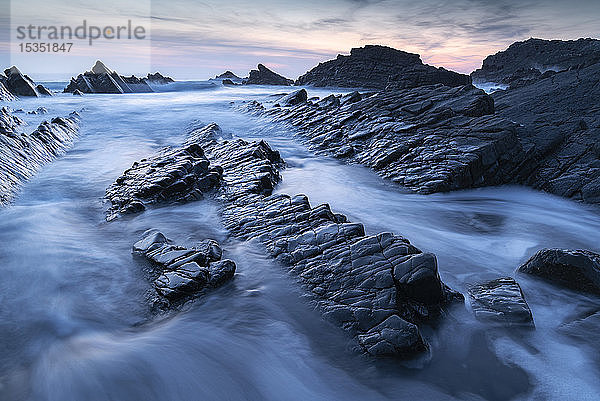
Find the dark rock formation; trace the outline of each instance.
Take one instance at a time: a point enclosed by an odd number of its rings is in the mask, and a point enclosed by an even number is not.
[[[123,214],[140,212],[145,209],[147,205],[168,202],[185,202],[204,198],[204,194],[218,186],[221,178],[222,170],[218,167],[211,167],[198,143],[189,140],[182,147],[174,148],[166,148],[150,158],[138,161],[112,184],[106,191],[106,199],[110,201],[111,205],[108,211],[107,220],[112,220]]]
[[[306,102],[307,100],[307,93],[305,89],[301,89],[291,93],[282,97],[277,101],[280,106],[291,106]]]
[[[172,79],[172,78],[164,76],[158,72],[154,73],[156,74],[148,74],[146,79],[144,80],[148,83],[160,85],[163,85],[176,82]]]
[[[471,74],[473,81],[501,83],[514,87],[523,86],[549,76],[556,72],[572,69],[579,69],[600,62],[600,40],[592,39],[583,39],[567,41],[557,40],[545,40],[532,38],[525,41],[514,43],[505,50],[487,57],[483,62],[482,67]]]
[[[78,90],[84,93],[100,93],[111,94],[138,93],[154,92],[148,84],[145,79],[141,79],[134,76],[128,77],[121,76],[107,68],[101,61],[97,61],[92,70],[79,75],[77,78],[72,78],[70,83],[64,90],[65,93],[72,93]]]
[[[344,215],[333,213],[328,205],[311,206],[306,196],[271,195],[273,188],[280,179],[278,170],[283,164],[278,152],[273,150],[264,142],[249,142],[242,140],[221,141],[219,128],[213,124],[209,129],[196,130],[190,134],[190,140],[202,144],[209,159],[223,167],[223,183],[219,197],[224,205],[223,216],[226,227],[235,235],[246,240],[255,239],[263,243],[269,253],[289,269],[312,295],[325,316],[351,333],[365,352],[375,355],[411,356],[428,348],[417,326],[438,316],[441,309],[454,299],[462,299],[461,295],[452,291],[440,280],[435,255],[422,252],[401,236],[390,233],[367,235],[362,225],[348,222]]]
[[[249,77],[243,80],[243,84],[248,85],[275,85],[288,86],[293,84],[293,80],[284,77],[272,71],[266,67],[262,64],[258,64],[257,70],[250,70]]]
[[[0,101],[4,101],[6,102],[15,100],[15,96],[7,89],[2,80],[2,78],[0,75]]]
[[[286,122],[298,129],[299,134],[307,138],[313,148],[344,159],[371,167],[383,176],[422,194],[506,183],[511,181],[527,157],[518,138],[516,124],[494,115],[494,103],[491,97],[480,90],[470,86],[452,88],[439,85],[361,95],[358,91],[339,98],[330,96],[320,101],[307,101],[291,107],[266,108],[255,102],[245,105],[247,109],[275,120]]]
[[[581,250],[544,249],[539,251],[524,264],[518,268],[519,272],[535,275],[544,279],[571,289],[600,294],[600,255],[590,251]]]
[[[310,85],[320,87],[374,88],[378,89],[391,88],[408,88],[439,83],[449,86],[456,86],[467,85],[471,83],[470,76],[423,64],[418,54],[409,53],[384,46],[374,45],[368,45],[362,48],[353,48],[348,56],[338,55],[336,59],[321,63],[298,79],[295,85]]]
[[[29,76],[22,74],[20,70],[14,66],[5,70],[3,75],[0,74],[0,83],[4,89],[0,88],[0,97],[4,98],[5,97],[9,100],[11,100],[10,96],[1,93],[4,91],[10,92],[13,96],[20,97],[38,97],[42,95],[52,96],[51,92],[42,85],[36,85],[34,81]]]
[[[237,80],[241,80],[241,78],[236,75],[232,72],[228,70],[223,73],[219,75],[216,76],[215,79],[224,79]]]
[[[21,119],[10,114],[9,110],[4,107],[0,109],[0,206],[8,204],[24,180],[33,176],[42,165],[51,161],[66,151],[71,145],[78,132],[78,117],[76,113],[72,113],[69,117],[65,118],[58,117],[40,124],[37,129],[28,134],[22,131],[24,123]]]
[[[190,249],[175,245],[160,232],[156,230],[148,230],[140,241],[133,246],[134,253],[139,254],[147,258],[158,270],[159,275],[153,282],[158,294],[173,302],[196,295],[205,288],[217,288],[234,277],[236,267],[235,263],[229,259],[221,260],[222,250],[217,242],[213,240],[205,240]]]
[[[468,290],[470,298],[471,307],[478,319],[487,322],[497,323],[510,326],[533,326],[533,319],[531,311],[524,297],[524,295],[518,283],[513,279],[509,277],[504,277],[484,283],[471,286]]]
[[[76,89],[71,93],[75,96],[83,96],[83,92],[82,92],[78,89]]]
[[[222,81],[222,85],[227,86],[231,86],[242,85],[234,82],[230,79],[223,79]]]

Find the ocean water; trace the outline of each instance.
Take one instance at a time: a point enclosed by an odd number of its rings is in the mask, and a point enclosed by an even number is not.
[[[223,87],[207,82],[186,82],[165,86],[159,94],[58,96],[52,98],[20,100],[8,106],[28,111],[44,105],[49,115],[22,115],[32,131],[41,120],[78,110],[81,115],[81,135],[69,153],[46,166],[25,185],[11,206],[0,210],[0,400],[267,400],[596,400],[600,391],[600,371],[597,332],[573,331],[566,333],[563,325],[600,308],[600,299],[566,290],[515,273],[515,269],[538,249],[544,247],[583,248],[599,251],[600,210],[521,187],[511,186],[424,196],[408,193],[362,167],[315,155],[288,129],[236,111],[231,102],[267,98],[290,90],[276,87]],[[431,354],[416,361],[376,360],[356,353],[346,332],[320,318],[293,277],[267,256],[259,244],[242,242],[229,236],[219,220],[218,205],[210,200],[155,208],[138,215],[105,223],[104,190],[132,163],[167,145],[180,143],[191,126],[216,121],[225,132],[242,138],[267,140],[289,162],[277,192],[308,194],[313,204],[329,203],[333,210],[365,224],[367,232],[391,231],[408,237],[415,246],[437,254],[442,280],[463,293],[469,284],[506,275],[517,277],[534,314],[536,330],[495,329],[475,320],[467,304],[453,307],[436,327],[422,329],[431,344]],[[210,237],[218,240],[239,268],[233,281],[172,313],[155,317],[149,308],[147,265],[131,256],[131,245],[149,228],[158,228],[178,243],[187,244]],[[309,96],[323,96],[336,90],[309,90]],[[57,91],[65,84],[47,84]]]

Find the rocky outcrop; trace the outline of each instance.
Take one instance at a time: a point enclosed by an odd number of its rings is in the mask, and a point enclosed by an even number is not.
[[[216,76],[215,79],[225,79],[236,80],[240,80],[243,79],[239,77],[232,72],[228,70],[223,73],[219,75]]]
[[[274,72],[266,67],[262,64],[258,64],[257,70],[251,70],[249,73],[249,77],[244,79],[243,82],[244,85],[275,85],[288,86],[293,84],[293,80],[284,77]]]
[[[149,205],[170,202],[186,202],[203,198],[205,194],[218,186],[221,178],[222,170],[218,167],[212,167],[206,158],[202,149],[197,142],[188,141],[181,147],[164,149],[152,157],[135,162],[130,169],[126,170],[106,191],[106,198],[111,205],[107,213],[107,220],[112,220],[123,214],[142,212]]]
[[[4,75],[0,74],[0,100],[12,100],[16,97],[29,97],[52,96],[52,93],[42,85],[36,85],[34,81],[29,76],[22,74],[20,70],[14,66],[5,70]]]
[[[470,74],[475,82],[490,82],[506,84],[512,87],[520,87],[550,76],[557,72],[572,69],[579,69],[600,62],[600,40],[594,39],[582,39],[566,41],[558,40],[547,40],[531,38],[525,41],[514,43],[505,50],[487,57],[483,62],[482,67]]]
[[[418,54],[409,53],[384,46],[374,45],[368,45],[361,48],[353,48],[349,55],[338,55],[337,58],[320,64],[297,79],[296,85],[310,85],[320,87],[372,88],[379,89],[390,88],[401,89],[433,84],[443,84],[449,86],[458,86],[471,84],[470,76],[423,64]]]
[[[140,241],[134,244],[133,249],[134,253],[141,255],[148,259],[156,269],[158,276],[153,280],[153,284],[158,294],[171,302],[179,301],[197,295],[207,288],[216,288],[231,280],[235,274],[236,266],[234,262],[227,259],[221,260],[222,254],[222,249],[216,241],[210,239],[202,241],[195,246],[189,249],[181,246],[175,245],[160,232],[156,230],[148,230]]]
[[[138,78],[134,76],[128,77],[121,76],[107,68],[101,61],[97,61],[91,70],[79,75],[77,78],[72,78],[69,84],[64,90],[65,93],[72,93],[78,90],[85,93],[121,94],[126,93],[141,93],[154,92],[145,79]]]
[[[284,107],[289,106],[293,106],[302,103],[306,102],[308,97],[307,93],[305,89],[301,89],[291,93],[282,97],[278,100],[276,104]]]
[[[176,82],[172,79],[172,78],[164,76],[161,73],[157,72],[153,74],[149,73],[146,78],[145,81],[150,84],[161,85],[163,85]]]
[[[66,151],[71,145],[78,132],[78,115],[73,113],[67,118],[58,117],[42,123],[31,134],[23,131],[24,122],[17,117],[12,115],[7,108],[3,106],[0,110],[0,206],[5,205],[10,202],[23,181],[33,176],[43,164],[48,163]]]
[[[227,86],[234,86],[241,85],[241,83],[236,83],[234,82],[230,79],[223,79],[222,81],[222,85]]]
[[[504,277],[483,283],[471,286],[468,289],[471,307],[478,319],[485,322],[511,326],[526,326],[533,327],[533,317],[520,286],[515,280],[509,277]]]
[[[352,334],[365,352],[374,355],[412,356],[427,349],[427,345],[419,330],[419,325],[436,318],[444,307],[455,299],[462,299],[461,295],[451,291],[440,279],[434,254],[422,252],[401,236],[390,233],[367,235],[362,224],[348,222],[346,217],[332,212],[328,204],[311,206],[306,196],[272,195],[272,190],[280,179],[279,170],[283,163],[278,152],[273,150],[264,142],[248,142],[240,139],[224,141],[217,125],[190,133],[190,140],[203,144],[208,158],[223,167],[223,182],[219,197],[222,203],[225,226],[235,235],[246,240],[254,239],[263,244],[271,255],[289,269],[310,293],[325,316]]]
[[[320,100],[302,102],[290,107],[271,107],[252,102],[242,108],[277,121],[290,124],[315,149],[342,159],[371,167],[384,177],[420,193],[430,193],[506,183],[512,181],[527,157],[517,134],[517,125],[494,114],[494,102],[490,96],[471,86],[453,88],[440,85],[365,94],[354,92],[342,97],[329,96]]]
[[[591,251],[581,250],[544,249],[539,251],[524,264],[518,268],[519,272],[530,274],[544,279],[562,286],[576,290],[600,294],[600,255]]]

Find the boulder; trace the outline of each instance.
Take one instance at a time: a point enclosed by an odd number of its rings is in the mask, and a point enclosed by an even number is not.
[[[481,321],[510,326],[533,326],[533,317],[520,286],[513,278],[507,277],[503,277],[483,283],[471,286],[468,289],[471,307],[474,312],[476,317]]]
[[[575,290],[600,294],[600,255],[591,251],[585,250],[543,249],[539,251],[518,269],[519,272],[533,275],[562,286]]]
[[[258,64],[257,70],[250,70],[249,77],[243,80],[243,85],[272,85],[289,86],[293,84],[293,80],[284,77],[272,71],[266,67],[262,64]]]
[[[133,249],[134,253],[141,255],[148,259],[157,270],[158,276],[153,282],[155,288],[158,294],[171,302],[178,301],[197,295],[206,288],[215,288],[222,285],[233,278],[236,268],[235,262],[228,260],[221,260],[222,251],[218,243],[213,240],[205,240],[191,248],[175,245],[160,232],[156,230],[147,230],[139,241],[134,244]]]
[[[44,96],[53,96],[53,93],[42,85],[40,84],[36,86],[36,89],[39,95]]]
[[[323,87],[374,88],[378,89],[391,88],[410,88],[424,85],[439,84],[450,86],[458,86],[471,84],[470,76],[423,64],[418,54],[409,53],[384,46],[376,45],[368,45],[361,48],[353,48],[349,55],[338,55],[336,59],[321,63],[296,80],[296,85],[309,85]]]
[[[280,98],[277,102],[282,106],[291,106],[299,104],[307,101],[307,93],[305,89],[301,89],[291,93]]]

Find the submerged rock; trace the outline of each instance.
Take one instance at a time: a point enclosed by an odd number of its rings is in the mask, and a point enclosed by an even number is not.
[[[519,267],[518,271],[524,273],[534,275],[559,285],[576,290],[600,294],[600,255],[596,253],[586,250],[541,249],[525,263]]]
[[[155,288],[159,294],[171,302],[176,301],[196,295],[206,288],[217,288],[233,278],[236,268],[235,262],[227,259],[221,261],[222,249],[216,241],[208,239],[201,242],[189,249],[181,246],[175,245],[160,232],[156,230],[149,230],[144,233],[144,237],[133,246],[134,253],[144,256],[158,269],[158,276],[153,282]]]
[[[235,235],[246,240],[255,239],[261,242],[269,253],[289,269],[312,295],[325,317],[352,333],[365,352],[374,355],[412,356],[425,350],[427,346],[419,331],[418,325],[436,318],[447,304],[463,297],[450,289],[440,280],[435,255],[422,252],[401,236],[390,233],[367,235],[362,225],[348,222],[346,217],[332,212],[328,204],[312,207],[305,195],[272,195],[273,188],[280,180],[279,170],[284,164],[278,152],[273,150],[264,141],[248,142],[241,139],[225,141],[220,139],[220,131],[214,125],[210,130],[204,129],[190,133],[190,140],[202,144],[209,159],[223,167],[223,182],[219,197],[224,206],[222,213],[226,227]]]
[[[243,80],[243,85],[274,85],[289,86],[293,84],[293,80],[284,77],[274,72],[266,67],[262,64],[258,64],[257,70],[250,70],[249,77]]]
[[[504,277],[469,287],[468,291],[470,298],[471,307],[474,312],[477,319],[487,322],[497,323],[510,326],[533,326],[533,317],[520,286],[515,280],[509,277]]]
[[[98,93],[111,94],[138,93],[154,92],[145,79],[138,78],[134,76],[128,77],[121,76],[111,70],[98,60],[91,70],[77,76],[77,78],[72,78],[69,84],[64,90],[65,93],[72,93],[78,90],[84,93]]]
[[[376,45],[368,45],[361,48],[353,48],[349,55],[338,55],[337,58],[320,64],[297,79],[296,85],[310,85],[320,87],[374,88],[378,89],[391,88],[410,88],[424,85],[439,84],[450,86],[459,86],[471,84],[470,76],[423,64],[418,54],[409,53],[384,46]]]
[[[168,202],[186,202],[203,198],[204,194],[217,187],[220,182],[222,171],[220,167],[212,167],[206,158],[202,148],[195,141],[187,141],[183,146],[175,148],[165,148],[152,157],[135,162],[132,167],[124,172],[106,191],[106,199],[110,201],[111,205],[107,213],[107,220],[113,220],[122,214],[135,213],[145,210],[147,205]]]
[[[12,115],[6,107],[1,107],[0,112],[0,207],[10,202],[23,181],[33,176],[41,166],[53,160],[64,152],[70,147],[78,132],[78,113],[72,113],[68,118],[58,117],[51,120],[42,122],[32,133],[23,132],[24,121]]]

